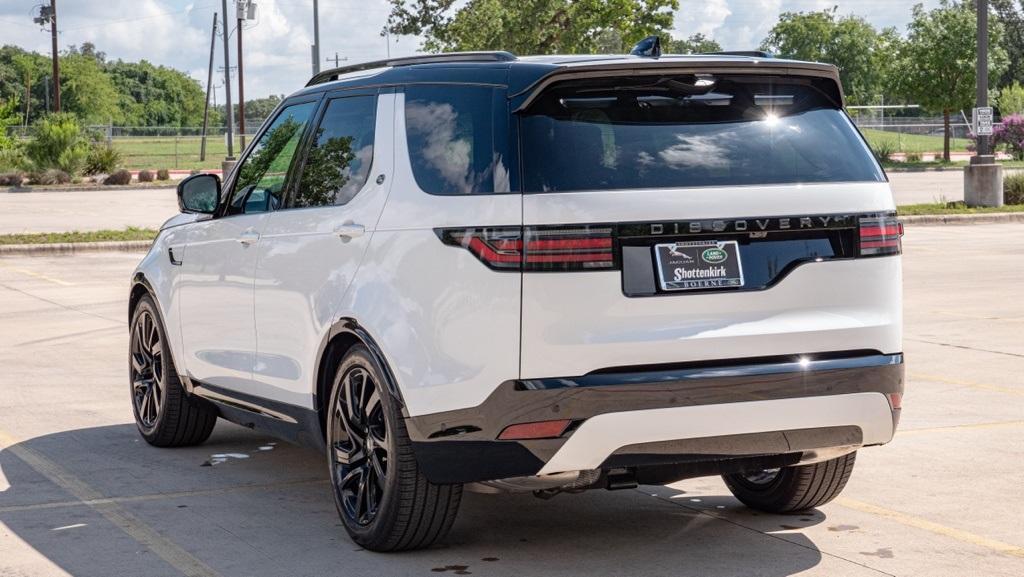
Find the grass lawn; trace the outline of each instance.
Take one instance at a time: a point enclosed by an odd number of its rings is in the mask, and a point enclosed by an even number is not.
[[[955,203],[935,203],[904,205],[896,207],[898,214],[902,216],[909,215],[936,215],[959,214],[996,213],[1013,212],[1024,212],[1024,205],[1006,205],[1002,207],[968,207],[959,201]]]
[[[74,243],[109,241],[122,241],[153,240],[157,234],[156,230],[131,227],[121,230],[106,230],[86,232],[38,233],[16,234],[6,234],[0,235],[0,245],[31,244]]]
[[[225,139],[221,136],[207,138],[206,160],[200,162],[201,137],[184,136],[182,137],[126,137],[113,139],[114,148],[120,151],[123,156],[124,168],[131,169],[203,169],[220,168],[221,163],[228,153]],[[233,152],[237,157],[241,152],[240,140],[236,138]]]
[[[875,147],[877,143],[885,141],[892,143],[893,147],[899,152],[941,152],[943,148],[943,136],[906,134],[866,128],[861,130],[871,146]],[[967,151],[967,146],[970,141],[965,138],[951,138],[950,145],[950,151]]]

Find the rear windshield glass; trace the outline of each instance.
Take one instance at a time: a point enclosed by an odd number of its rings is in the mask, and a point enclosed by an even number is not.
[[[550,88],[521,115],[521,128],[524,188],[526,192],[749,185],[824,182],[885,181],[884,175],[849,119],[840,109],[829,81],[816,79],[699,75],[618,78],[567,82]]]

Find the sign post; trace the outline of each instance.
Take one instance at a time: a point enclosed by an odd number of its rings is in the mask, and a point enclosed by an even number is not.
[[[1003,180],[1002,167],[996,162],[990,141],[993,133],[993,110],[988,105],[988,45],[989,41],[988,28],[988,0],[976,0],[977,30],[977,60],[976,107],[972,112],[972,121],[976,145],[976,154],[971,157],[970,164],[964,169],[964,199],[968,206],[990,206],[997,207],[1003,205]]]

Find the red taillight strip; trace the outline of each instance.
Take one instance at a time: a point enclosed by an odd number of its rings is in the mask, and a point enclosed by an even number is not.
[[[609,238],[590,238],[568,239],[558,239],[532,240],[527,243],[527,250],[574,249],[589,248],[611,248],[613,239]]]
[[[896,255],[902,252],[901,238],[903,234],[903,226],[894,215],[882,215],[878,216],[861,217],[859,221],[859,256],[877,256]]]
[[[479,237],[472,237],[468,244],[468,248],[480,257],[486,262],[507,263],[518,263],[521,259],[521,255],[517,253],[500,253],[496,251],[488,245]]]
[[[583,225],[579,226],[540,227],[508,227],[453,229],[442,229],[437,231],[445,244],[466,248],[489,267],[500,270],[553,271],[610,270],[616,267],[612,226],[605,225]]]

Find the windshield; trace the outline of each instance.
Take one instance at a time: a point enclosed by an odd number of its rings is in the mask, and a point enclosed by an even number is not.
[[[565,82],[551,87],[521,115],[521,128],[524,186],[526,192],[838,182],[885,181],[885,176],[829,89],[827,79],[697,75],[687,75],[619,78]]]

